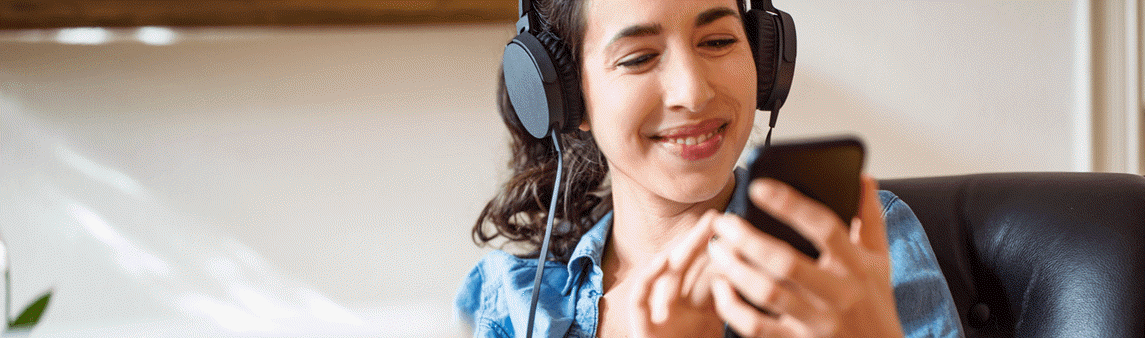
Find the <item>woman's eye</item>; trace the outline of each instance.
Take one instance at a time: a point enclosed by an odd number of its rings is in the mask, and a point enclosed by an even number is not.
[[[617,64],[619,67],[630,68],[636,68],[647,63],[652,60],[660,54],[654,53],[649,54],[643,54],[639,56],[623,60]]]
[[[738,42],[738,40],[733,38],[728,38],[724,39],[715,39],[703,41],[701,44],[701,47],[705,47],[719,49],[725,48],[730,46]]]

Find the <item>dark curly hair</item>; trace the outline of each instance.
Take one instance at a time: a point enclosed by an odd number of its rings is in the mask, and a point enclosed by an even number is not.
[[[475,244],[486,245],[501,236],[511,243],[529,245],[531,253],[518,255],[525,258],[537,258],[544,234],[548,207],[556,177],[557,158],[549,138],[537,139],[529,134],[518,119],[511,105],[502,72],[498,72],[497,104],[502,118],[512,138],[510,144],[511,158],[508,164],[512,172],[511,177],[499,190],[496,196],[487,203],[473,226],[472,234]],[[608,168],[607,163],[590,132],[578,130],[559,135],[564,157],[564,174],[550,241],[550,250],[554,260],[567,262],[579,239],[612,207],[610,191],[607,181]],[[550,29],[569,47],[578,75],[585,27],[584,0],[536,0],[534,9],[548,22]],[[744,0],[737,0],[738,10],[743,14]]]
[[[499,190],[496,196],[486,204],[472,229],[473,241],[479,245],[485,245],[499,237],[518,244],[529,244],[533,253],[522,256],[536,258],[543,239],[549,203],[555,179],[557,160],[550,138],[535,139],[523,127],[509,101],[503,74],[498,72],[497,103],[501,116],[511,135],[511,158],[508,164],[511,170],[511,177]],[[550,242],[550,250],[557,261],[567,261],[581,236],[592,227],[601,215],[593,210],[610,208],[612,203],[607,203],[607,165],[590,132],[578,130],[559,135],[564,157],[564,175],[554,221],[554,227]],[[535,9],[548,23],[551,30],[562,39],[571,52],[574,63],[579,65],[581,45],[584,37],[583,0],[545,0],[535,2]]]

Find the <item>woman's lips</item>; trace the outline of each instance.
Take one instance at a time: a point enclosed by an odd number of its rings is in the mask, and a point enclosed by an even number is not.
[[[676,128],[662,135],[652,137],[661,145],[686,160],[692,161],[707,158],[715,154],[720,149],[728,121],[713,119],[691,126]]]

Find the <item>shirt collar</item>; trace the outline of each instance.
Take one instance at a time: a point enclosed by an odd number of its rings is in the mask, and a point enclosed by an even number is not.
[[[750,178],[747,170],[741,167],[737,167],[734,171],[735,181],[735,187],[731,198],[725,210],[725,212],[730,214],[745,215],[747,198],[739,198],[741,194],[746,195]]]
[[[574,286],[584,274],[585,270],[590,267],[598,267],[602,262],[603,252],[612,223],[613,213],[609,211],[587,232],[582,236],[572,254],[567,267],[568,271],[568,275],[564,291],[565,294],[569,294]]]

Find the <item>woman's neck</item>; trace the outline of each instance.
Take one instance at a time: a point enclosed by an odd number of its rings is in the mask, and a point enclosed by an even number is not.
[[[735,178],[733,174],[722,190],[712,198],[694,203],[683,203],[669,200],[655,194],[629,180],[614,179],[612,183],[613,222],[605,252],[604,263],[606,271],[605,276],[605,289],[617,279],[622,279],[627,272],[644,262],[648,262],[655,254],[671,246],[678,237],[694,227],[702,215],[708,210],[724,210],[728,204],[735,187]]]

